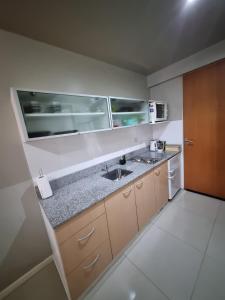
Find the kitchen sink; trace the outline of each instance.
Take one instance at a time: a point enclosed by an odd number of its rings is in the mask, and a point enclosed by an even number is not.
[[[125,177],[133,172],[125,169],[117,168],[102,175],[102,177],[106,178],[113,181],[117,181],[124,177]]]

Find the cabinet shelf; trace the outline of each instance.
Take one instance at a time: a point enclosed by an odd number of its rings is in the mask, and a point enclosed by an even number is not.
[[[112,115],[134,115],[141,114],[145,114],[147,113],[143,111],[139,111],[133,112],[134,111],[130,112],[112,112]]]
[[[168,120],[164,120],[166,121],[160,121],[153,123],[154,122],[149,122],[149,124],[154,125],[163,124],[171,122]]]
[[[59,117],[76,116],[96,116],[105,115],[105,112],[100,112],[90,113],[92,112],[88,113],[88,112],[86,113],[33,113],[25,114],[25,117],[29,118],[38,117]]]

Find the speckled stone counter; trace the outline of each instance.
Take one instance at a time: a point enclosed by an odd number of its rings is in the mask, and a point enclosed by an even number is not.
[[[53,181],[51,184],[54,194],[52,197],[44,200],[40,200],[41,205],[49,221],[53,228],[60,225],[99,201],[103,200],[111,194],[135,180],[139,177],[153,169],[180,152],[175,152],[155,153],[151,152],[145,148],[145,149],[136,151],[128,155],[128,159],[126,164],[122,166],[118,164],[119,158],[115,159],[75,173]],[[118,181],[112,181],[101,176],[106,172],[101,170],[105,163],[110,166],[109,171],[117,168],[121,168],[133,171],[132,173]],[[146,158],[161,158],[160,162],[153,165],[141,163],[133,162],[129,158],[139,156]]]

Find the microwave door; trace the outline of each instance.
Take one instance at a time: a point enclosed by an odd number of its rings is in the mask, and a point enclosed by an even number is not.
[[[157,121],[164,120],[165,116],[165,105],[160,103],[157,103],[156,106],[156,119]]]

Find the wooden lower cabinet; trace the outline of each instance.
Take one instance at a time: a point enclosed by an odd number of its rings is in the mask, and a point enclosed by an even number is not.
[[[61,244],[83,228],[87,225],[92,221],[96,219],[101,215],[105,213],[105,209],[104,204],[103,202],[100,202],[89,208],[83,212],[57,227],[55,231],[57,238],[58,243]]]
[[[168,166],[166,161],[165,163],[161,165],[157,168],[154,171],[154,181],[155,191],[156,203],[156,207],[157,213],[168,201],[169,196],[168,191]]]
[[[136,207],[134,188],[134,186],[130,185],[124,189],[117,192],[108,198],[105,202],[106,213],[107,215],[109,233],[111,244],[113,256],[114,257],[119,253],[138,232],[138,227]]]
[[[105,213],[99,217],[77,233],[60,245],[60,250],[64,266],[65,272],[68,273],[70,272],[82,262],[95,248],[106,240],[109,240],[107,224],[106,217]]]
[[[137,209],[137,214],[139,230],[143,228],[150,220],[150,219],[156,212],[156,200],[154,186],[154,172],[152,172],[144,176],[134,184],[135,188],[136,203]]]
[[[168,176],[167,163],[164,163],[154,170],[122,189],[114,193],[106,199],[97,204],[53,230],[48,221],[44,218],[52,247],[54,258],[62,279],[68,296],[73,300],[77,299],[84,291],[106,268],[111,261],[112,257],[116,257],[123,249],[135,236],[140,229],[149,222],[150,218],[164,206],[168,200]]]
[[[112,259],[110,244],[109,240],[107,240],[93,251],[91,255],[90,255],[73,271],[67,275],[67,280],[71,295],[73,300],[77,299],[86,288],[104,271]]]

